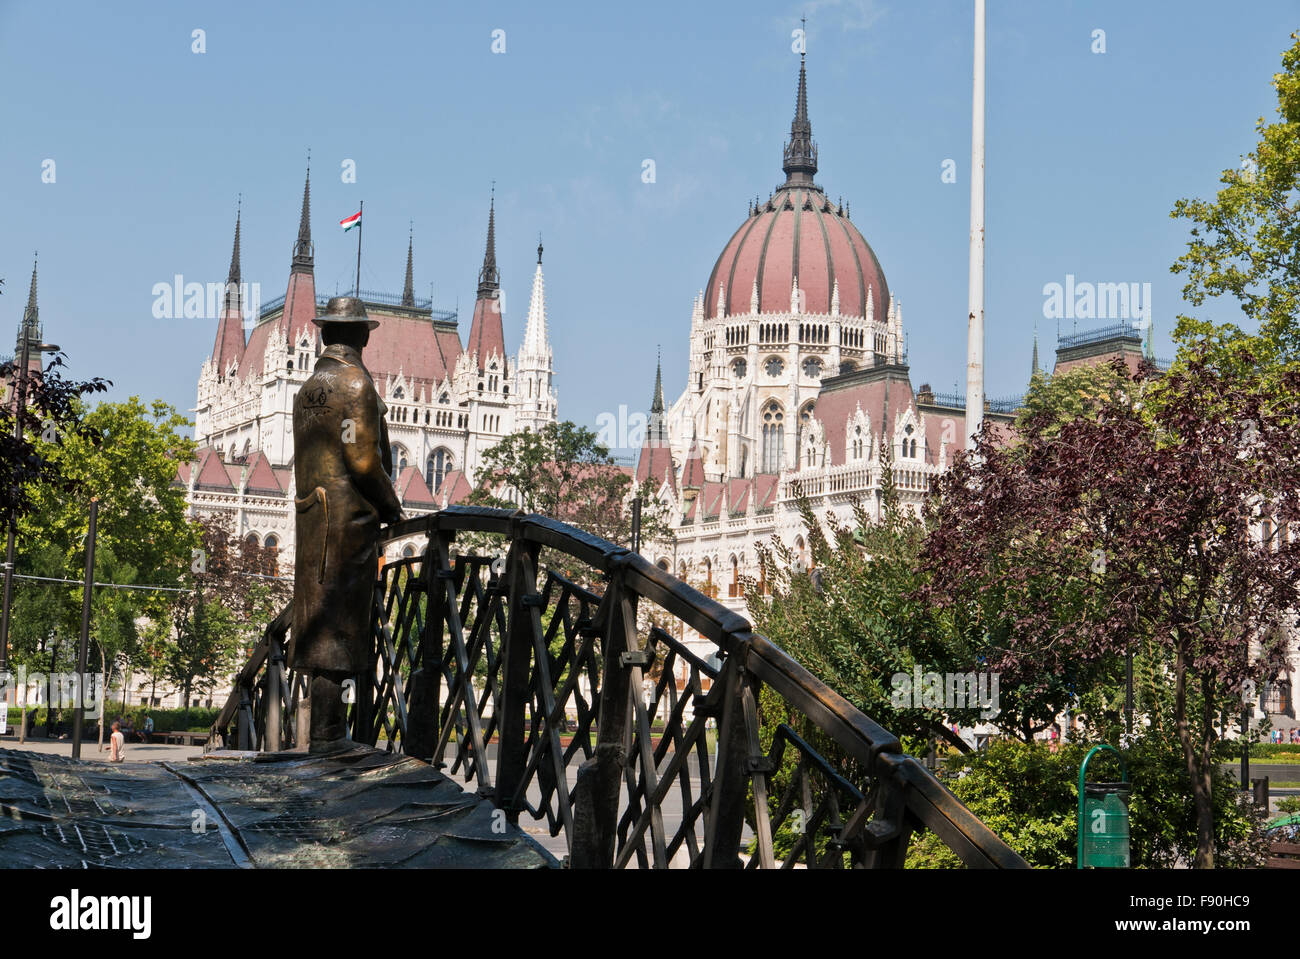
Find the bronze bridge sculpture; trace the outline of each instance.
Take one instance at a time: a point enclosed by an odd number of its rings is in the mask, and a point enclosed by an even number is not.
[[[515,824],[523,816],[544,822],[552,837],[563,837],[570,868],[902,867],[912,833],[929,828],[969,867],[1023,868],[1027,865],[915,759],[904,754],[897,738],[842,698],[733,612],[632,552],[547,517],[486,508],[451,507],[382,528],[382,544],[423,539],[423,552],[383,565],[377,580],[368,668],[361,673],[345,719],[351,740],[448,767]],[[285,664],[285,639],[293,624],[290,606],[267,627],[212,729],[208,748],[272,751],[306,749],[310,733],[310,676]],[[759,719],[759,692],[764,683],[849,759],[839,768],[782,723],[765,743]],[[715,655],[702,660],[671,634],[680,623],[714,644]],[[455,552],[456,535],[463,533],[494,540],[493,555]],[[550,566],[587,567],[604,592],[590,591]],[[680,823],[666,822],[663,809],[669,796],[680,803]],[[561,734],[567,717],[576,717],[576,731],[566,744]],[[648,697],[642,689],[656,661],[661,664]],[[774,804],[769,801],[773,782],[786,782]]]

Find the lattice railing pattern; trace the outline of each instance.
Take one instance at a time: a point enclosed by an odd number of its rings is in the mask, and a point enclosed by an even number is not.
[[[750,627],[748,621],[629,551],[544,517],[483,508],[453,507],[388,528],[385,541],[422,539],[422,553],[382,565],[376,586],[373,667],[360,681],[350,715],[352,738],[434,762],[503,809],[511,822],[530,817],[565,842],[570,867],[823,868],[902,866],[912,832],[929,827],[970,866],[1021,867],[1025,864],[886,732]],[[214,728],[211,743],[248,749],[282,749],[305,743],[310,704],[304,681],[283,669],[288,610],[268,628]],[[765,742],[757,703],[765,683],[846,757],[850,767],[837,768],[785,723]],[[714,653],[703,659],[684,641],[688,631],[709,643]],[[456,553],[456,535],[474,533],[477,551]]]

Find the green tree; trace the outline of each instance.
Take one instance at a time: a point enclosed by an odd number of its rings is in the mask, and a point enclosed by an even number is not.
[[[999,449],[986,429],[974,457],[960,457],[939,486],[939,520],[927,543],[927,558],[946,605],[987,632],[995,667],[1047,686],[1080,665],[1112,676],[1116,661],[1137,644],[1150,643],[1160,654],[1152,659],[1172,692],[1171,726],[1186,769],[1197,820],[1197,867],[1213,867],[1217,842],[1213,794],[1223,708],[1239,702],[1245,680],[1264,681],[1277,674],[1283,651],[1277,624],[1296,616],[1300,586],[1300,543],[1254,535],[1262,516],[1286,525],[1300,520],[1300,368],[1283,372],[1272,389],[1265,377],[1218,365],[1202,353],[1173,368],[1159,384],[1160,401],[1140,409],[1133,384],[1091,418],[1077,417],[1049,436],[1047,417],[1028,423],[1020,450]]]
[[[1244,317],[1256,327],[1250,333],[1233,324],[1215,324],[1206,319],[1180,316],[1174,337],[1187,345],[1202,340],[1216,352],[1218,364],[1242,367],[1252,363],[1268,369],[1300,363],[1300,34],[1292,34],[1293,45],[1282,54],[1282,69],[1272,80],[1277,96],[1277,118],[1271,122],[1257,121],[1259,142],[1238,168],[1224,170],[1219,180],[1223,185],[1214,200],[1179,199],[1170,216],[1192,222],[1188,251],[1175,262],[1171,271],[1187,275],[1183,296],[1194,306],[1203,306],[1208,299],[1227,296],[1237,300]]]
[[[172,606],[175,622],[175,637],[167,651],[163,671],[167,679],[182,692],[185,709],[190,707],[192,694],[208,692],[233,669],[241,654],[241,639],[234,614],[219,600],[209,599],[200,587],[190,592],[182,593]]]

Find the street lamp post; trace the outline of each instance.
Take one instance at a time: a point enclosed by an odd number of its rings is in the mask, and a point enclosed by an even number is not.
[[[93,588],[98,498],[93,496],[90,501],[89,524],[87,535],[81,630],[77,658],[77,678],[75,684],[77,699],[74,710],[74,724],[72,754],[73,758],[80,758],[85,697],[83,688],[86,674],[88,639]]]

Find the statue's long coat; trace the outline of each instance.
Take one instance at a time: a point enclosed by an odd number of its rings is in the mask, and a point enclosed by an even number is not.
[[[356,349],[336,344],[323,349],[313,373],[294,399],[293,419],[297,499],[293,626],[288,658],[290,666],[356,674],[367,668],[372,641],[372,610],[378,563],[378,539],[381,520],[392,521],[400,516],[401,506],[390,479],[391,457],[383,405]]]

